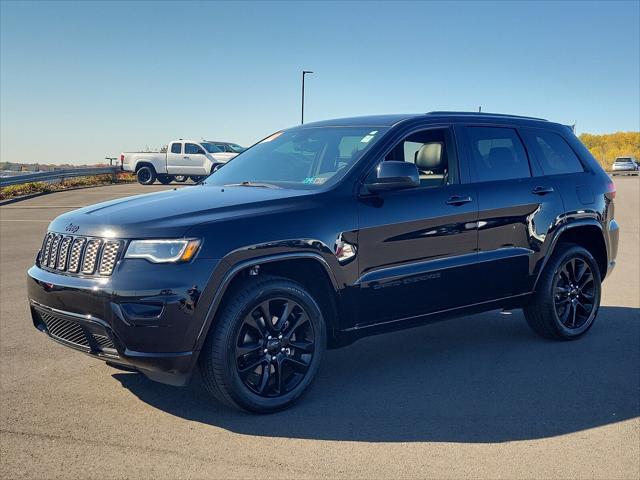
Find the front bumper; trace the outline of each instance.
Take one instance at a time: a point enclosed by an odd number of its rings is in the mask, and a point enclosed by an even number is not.
[[[34,265],[28,272],[28,293],[34,326],[61,344],[114,364],[137,370],[154,380],[174,385],[187,384],[198,356],[197,340],[207,315],[210,294],[205,290],[218,263],[216,260],[202,259],[186,264],[152,264],[144,260],[129,260],[120,262],[112,276],[104,278],[82,277],[55,273]]]

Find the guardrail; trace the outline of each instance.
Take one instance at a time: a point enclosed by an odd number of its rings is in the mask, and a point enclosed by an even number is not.
[[[67,178],[108,174],[112,175],[114,182],[116,178],[116,174],[120,169],[120,167],[113,166],[109,167],[98,167],[71,169],[57,170],[31,173],[0,178],[0,187],[15,185],[33,182],[41,182],[57,180],[63,180]]]

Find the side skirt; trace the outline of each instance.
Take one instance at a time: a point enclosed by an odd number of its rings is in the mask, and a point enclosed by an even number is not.
[[[335,332],[335,341],[329,348],[337,348],[348,345],[361,338],[384,333],[422,326],[431,323],[465,315],[478,313],[503,308],[519,308],[523,307],[528,303],[532,296],[533,292],[522,294],[450,309],[443,310],[426,314],[414,316],[373,324],[359,325]]]

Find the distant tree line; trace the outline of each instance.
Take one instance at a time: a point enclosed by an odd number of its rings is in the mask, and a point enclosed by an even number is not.
[[[632,156],[640,161],[640,132],[617,132],[615,133],[598,135],[594,134],[584,133],[579,136],[580,140],[585,144],[592,154],[605,169],[610,170],[616,157],[625,156]]]

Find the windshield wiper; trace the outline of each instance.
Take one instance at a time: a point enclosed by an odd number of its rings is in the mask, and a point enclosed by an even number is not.
[[[254,187],[267,188],[278,189],[282,188],[272,184],[259,182],[244,181],[239,183],[226,184],[223,186],[228,187],[237,186],[250,187]]]

